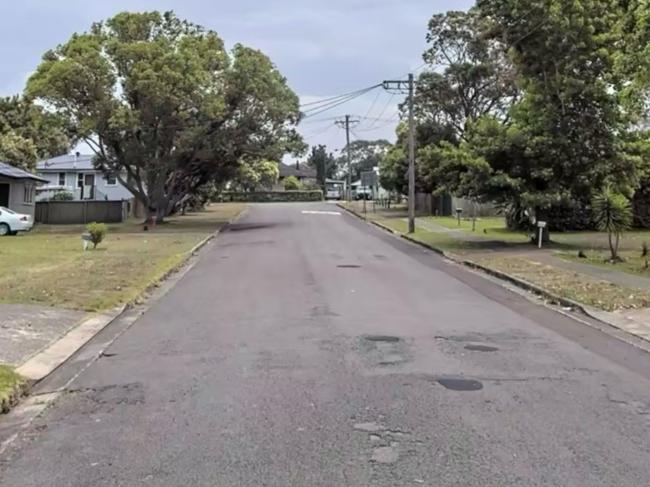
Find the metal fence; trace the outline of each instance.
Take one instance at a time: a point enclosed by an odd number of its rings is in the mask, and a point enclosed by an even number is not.
[[[36,203],[35,220],[38,223],[49,224],[84,224],[92,222],[105,223],[119,223],[124,221],[128,216],[128,201],[44,201]]]

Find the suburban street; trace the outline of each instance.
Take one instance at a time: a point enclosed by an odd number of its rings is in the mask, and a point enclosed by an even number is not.
[[[453,263],[356,219],[331,203],[253,204],[247,214],[202,250],[193,268],[105,350],[101,358],[82,369],[74,362],[86,360],[83,350],[33,392],[41,394],[77,375],[63,394],[10,445],[0,459],[0,485],[9,487],[54,486],[391,486],[641,486],[650,483],[650,355],[537,304]]]

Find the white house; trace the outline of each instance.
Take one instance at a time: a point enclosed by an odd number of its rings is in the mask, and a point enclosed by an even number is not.
[[[36,171],[39,177],[48,180],[46,184],[37,188],[37,201],[49,200],[55,193],[66,192],[72,194],[74,200],[97,200],[116,201],[133,199],[132,193],[120,183],[114,175],[107,175],[93,166],[93,155],[84,155],[78,153],[71,155],[65,155],[41,161],[37,165]]]

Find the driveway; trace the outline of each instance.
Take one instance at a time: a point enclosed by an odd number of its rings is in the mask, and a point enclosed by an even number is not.
[[[204,250],[197,265],[114,342],[97,362],[90,362],[53,405],[11,444],[0,461],[0,486],[7,486],[316,486],[628,486],[647,485],[650,474],[650,360],[644,352],[533,303],[432,254],[386,234],[326,204],[273,204],[253,206],[248,215]],[[65,366],[35,392],[46,392],[70,373]],[[66,367],[78,370],[83,352]]]

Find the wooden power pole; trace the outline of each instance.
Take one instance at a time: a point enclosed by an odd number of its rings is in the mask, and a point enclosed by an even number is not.
[[[414,75],[409,73],[408,80],[389,80],[382,83],[385,90],[394,90],[405,91],[408,93],[409,121],[409,152],[408,187],[408,233],[415,233],[415,131],[414,108]]]

